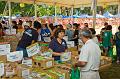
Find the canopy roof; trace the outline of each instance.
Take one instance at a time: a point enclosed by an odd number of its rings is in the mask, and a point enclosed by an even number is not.
[[[74,6],[75,8],[78,7],[84,6],[84,7],[88,6],[86,7],[91,6],[93,0],[0,0],[3,1],[7,1],[16,2],[20,2],[29,4],[33,4],[34,2],[38,4],[44,4],[51,5],[55,5],[56,3],[57,6],[61,6],[70,7]],[[109,5],[120,4],[120,0],[97,0],[97,4],[98,6],[101,5],[105,5],[103,4]]]

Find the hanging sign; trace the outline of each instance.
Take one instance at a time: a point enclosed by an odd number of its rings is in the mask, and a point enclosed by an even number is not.
[[[6,55],[10,53],[10,44],[0,44],[0,55]]]

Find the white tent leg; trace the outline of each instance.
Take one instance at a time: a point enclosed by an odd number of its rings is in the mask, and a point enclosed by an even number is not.
[[[118,14],[120,14],[120,2],[119,0],[118,9]]]
[[[9,13],[9,26],[11,26],[11,3],[12,2],[8,1]]]
[[[73,21],[72,22],[72,27],[74,22],[73,14],[74,10],[74,6],[72,6],[71,11],[71,17]]]
[[[96,9],[97,5],[97,0],[93,0],[93,27],[95,30],[96,22],[96,11],[97,7]]]
[[[34,6],[35,10],[35,21],[37,18],[37,4],[35,2]]]

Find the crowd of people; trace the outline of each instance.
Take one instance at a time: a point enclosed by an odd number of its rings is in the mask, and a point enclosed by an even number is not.
[[[112,48],[113,50],[113,45],[116,45],[117,59],[116,63],[117,62],[119,65],[120,61],[120,25],[118,28],[119,31],[114,35],[112,35],[112,26],[110,25],[106,22],[104,24],[105,27],[101,29],[101,31],[99,35],[96,35],[96,32],[94,28],[89,28],[89,24],[88,23],[84,23],[84,28],[80,29],[80,24],[75,23],[73,24],[67,24],[66,27],[68,29],[64,29],[62,25],[60,24],[55,23],[51,24],[41,23],[37,21],[32,22],[32,21],[21,22],[23,21],[21,20],[19,20],[18,24],[16,21],[12,21],[11,27],[7,27],[6,23],[3,20],[0,24],[0,37],[5,35],[5,30],[10,28],[15,29],[17,34],[21,34],[21,36],[19,42],[17,46],[16,51],[22,50],[23,52],[23,56],[26,60],[28,57],[26,47],[27,47],[34,43],[38,41],[45,42],[49,42],[49,49],[53,51],[54,52],[53,55],[54,60],[59,61],[60,59],[61,54],[66,51],[68,50],[67,44],[65,39],[64,38],[63,40],[64,36],[68,36],[68,40],[67,41],[74,41],[74,45],[79,49],[78,47],[79,43],[79,39],[82,40],[83,44],[83,45],[80,51],[79,59],[74,65],[75,69],[77,67],[81,67],[81,79],[100,79],[99,74],[98,72],[100,63],[101,51],[103,52],[102,55],[108,56],[112,57],[113,53]],[[86,76],[87,74],[87,78]]]

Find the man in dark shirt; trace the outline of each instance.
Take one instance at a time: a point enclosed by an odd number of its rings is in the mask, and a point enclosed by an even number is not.
[[[75,44],[76,47],[78,45],[78,41],[79,37],[78,38],[79,32],[79,24],[75,23],[73,25],[74,30],[75,29],[73,37],[72,41],[73,40]]]
[[[27,50],[26,52],[26,47],[30,46],[31,44],[37,42],[38,38],[38,32],[37,31],[41,28],[41,24],[39,22],[35,21],[34,24],[34,28],[30,28],[30,26],[26,21],[26,25],[25,23],[24,26],[28,26],[27,30],[26,28],[21,39],[19,42],[16,50],[18,51],[22,50],[23,52],[23,57],[26,58],[28,57]]]

